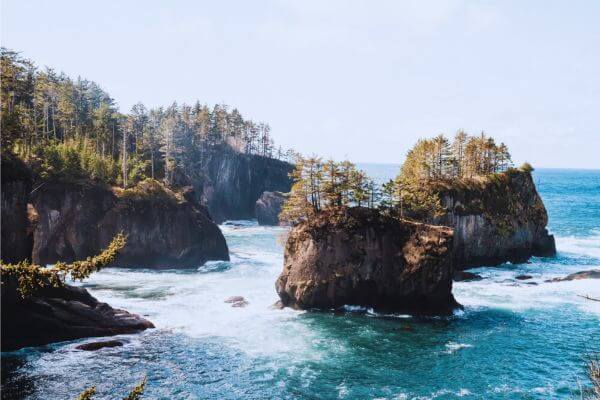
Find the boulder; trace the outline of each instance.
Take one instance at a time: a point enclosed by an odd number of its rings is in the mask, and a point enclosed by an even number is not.
[[[88,291],[83,288],[67,285],[56,287],[45,287],[23,299],[17,291],[17,283],[15,278],[3,281],[1,297],[2,321],[2,334],[1,345],[3,351],[19,349],[19,348],[45,345],[50,343],[89,337],[107,336],[139,332],[154,327],[152,323],[139,316],[120,309],[114,309],[107,304],[100,302],[90,295]]]
[[[116,340],[110,340],[106,341],[99,341],[86,343],[76,346],[76,349],[87,351],[95,351],[104,348],[120,347],[123,346],[123,342]]]
[[[112,265],[132,267],[196,267],[209,260],[229,260],[228,249],[219,227],[211,220],[205,208],[170,191],[155,181],[147,180],[126,191],[86,182],[74,183],[49,182],[32,195],[32,204],[39,218],[35,228],[32,258],[34,263],[44,265],[59,261],[70,262],[96,254],[108,245],[116,233],[123,232],[127,237],[127,245]]]
[[[286,199],[286,195],[280,192],[273,192],[265,191],[256,202],[255,209],[255,214],[259,225],[271,225],[273,226],[282,225],[279,219],[279,214],[280,214],[284,203]]]
[[[570,281],[584,279],[600,279],[600,270],[589,270],[587,271],[582,271],[567,275],[567,276],[550,280],[547,282],[551,282]]]
[[[520,275],[515,276],[515,279],[518,280],[528,280],[534,278],[530,275],[524,274]]]
[[[474,273],[466,271],[454,271],[453,280],[457,282],[466,281],[478,281],[484,279],[481,275]]]
[[[359,305],[381,310],[404,312],[423,315],[448,315],[459,306],[452,294],[452,232],[450,228],[406,221],[384,215],[377,210],[354,207],[336,217],[322,214],[316,222],[303,222],[292,228],[285,247],[284,269],[276,282],[276,289],[283,306],[301,309],[334,309],[347,305]]]

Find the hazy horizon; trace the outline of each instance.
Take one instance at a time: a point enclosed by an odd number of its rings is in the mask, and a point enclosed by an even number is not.
[[[108,2],[96,3],[65,1],[54,2],[2,0],[2,45],[19,52],[39,65],[98,82],[116,101],[124,113],[140,100],[149,108],[198,100],[209,105],[223,102],[239,109],[246,118],[270,123],[276,143],[307,153],[340,159],[346,157],[361,163],[399,164],[416,139],[444,133],[451,137],[459,128],[473,134],[483,131],[508,145],[516,165],[528,160],[537,168],[600,169],[600,122],[596,116],[600,97],[600,24],[600,3],[591,1],[571,2],[446,2],[286,1],[271,0],[257,5],[240,1],[214,2]]]

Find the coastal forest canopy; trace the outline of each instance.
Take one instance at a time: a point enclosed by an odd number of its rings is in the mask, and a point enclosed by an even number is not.
[[[79,77],[75,80],[50,68],[40,69],[16,52],[1,48],[1,93],[2,149],[13,151],[27,162],[41,179],[57,177],[69,179],[88,178],[107,183],[131,186],[146,178],[161,179],[168,185],[172,184],[177,170],[188,171],[202,168],[211,152],[227,150],[293,161],[295,154],[290,150],[286,151],[274,145],[269,125],[244,118],[239,111],[224,104],[218,104],[211,108],[199,102],[192,105],[174,103],[167,107],[148,109],[141,103],[135,104],[127,115],[119,112],[114,100],[96,83]]]

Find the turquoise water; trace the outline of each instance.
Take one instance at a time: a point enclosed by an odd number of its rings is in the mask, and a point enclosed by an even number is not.
[[[269,308],[277,299],[273,283],[282,266],[281,228],[263,228],[247,220],[222,226],[232,253],[232,262],[210,262],[197,270],[165,271],[110,269],[97,274],[84,285],[98,298],[112,305],[148,316],[158,328],[136,335],[121,335],[126,346],[85,353],[74,348],[84,340],[2,354],[2,399],[70,399],[87,386],[98,385],[98,399],[112,399],[122,395],[144,375],[148,378],[147,399],[557,399],[578,398],[579,383],[585,384],[585,353],[600,350],[600,304],[586,300],[579,295],[600,296],[600,281],[588,280],[547,284],[546,279],[600,266],[600,171],[536,170],[535,179],[550,214],[550,231],[556,235],[559,254],[554,258],[532,258],[531,263],[474,270],[486,277],[483,281],[456,283],[454,289],[456,298],[466,309],[451,318],[417,319],[404,315],[379,315],[359,307],[348,307],[344,313],[309,313]],[[396,174],[397,166],[361,165],[373,176],[382,181]],[[232,308],[222,301],[233,295],[242,295],[250,302],[246,308]],[[537,286],[514,280],[515,275],[530,273]]]

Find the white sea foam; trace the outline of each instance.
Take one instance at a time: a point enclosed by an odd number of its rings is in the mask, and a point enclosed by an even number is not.
[[[556,237],[557,251],[572,254],[583,255],[600,259],[600,230],[594,228],[592,235],[583,237],[579,236]]]
[[[323,352],[310,350],[319,338],[317,334],[304,324],[298,322],[299,311],[273,309],[272,305],[279,299],[273,287],[283,262],[282,249],[276,242],[276,237],[283,229],[237,223],[222,227],[231,243],[232,256],[230,262],[216,261],[207,263],[196,270],[178,270],[156,271],[125,269],[106,269],[92,276],[87,283],[93,295],[114,306],[147,316],[159,329],[182,333],[192,337],[218,337],[221,342],[250,354],[262,354],[278,357],[290,352],[304,355],[303,359],[319,359]],[[235,308],[223,301],[231,296],[242,296],[249,302],[246,307]]]
[[[459,350],[467,348],[474,347],[470,344],[452,342],[452,341],[445,344],[446,350],[442,353],[448,354],[452,354]]]

